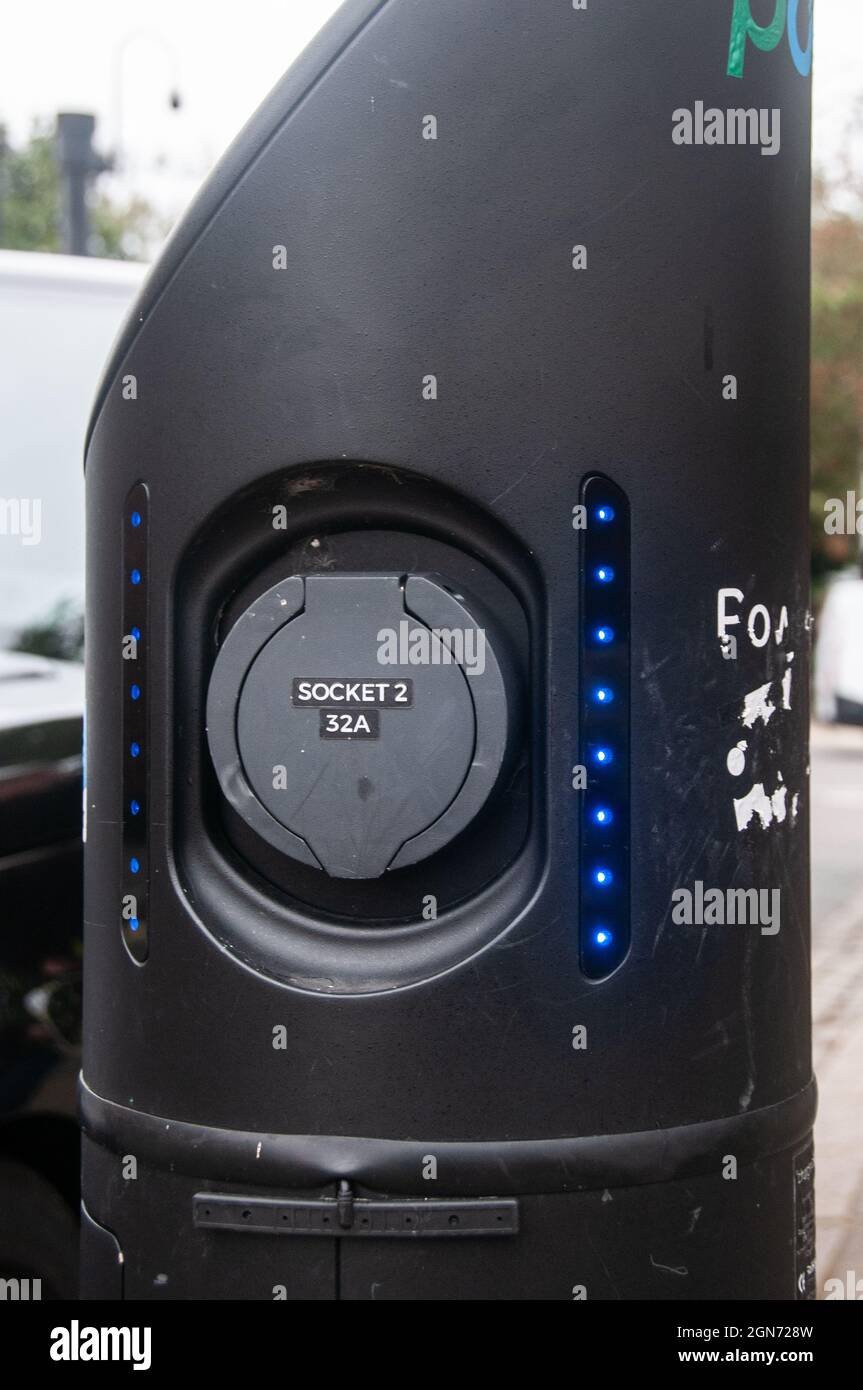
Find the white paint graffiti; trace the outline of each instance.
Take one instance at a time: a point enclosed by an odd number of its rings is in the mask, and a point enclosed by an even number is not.
[[[738,832],[742,832],[755,820],[765,829],[785,821],[788,814],[787,798],[788,792],[781,771],[777,771],[777,784],[774,790],[768,792],[763,781],[755,783],[744,796],[732,799]],[[766,726],[777,711],[776,697],[770,698],[774,682],[770,681],[745,694],[739,719],[745,728],[750,729],[760,720]],[[728,753],[726,763],[728,772],[733,776],[740,776],[744,772],[747,741],[741,740]],[[792,671],[793,651],[786,656],[788,667],[778,684],[781,691],[781,708],[791,710]],[[792,824],[796,821],[800,794],[794,792],[790,804],[790,817]]]
[[[743,798],[734,798],[734,807],[738,831],[744,830],[755,816],[759,819],[763,828],[768,828],[774,821],[780,823],[786,819],[786,806],[787,788],[781,782],[780,773],[780,784],[772,794],[768,794],[762,782],[757,782]]]
[[[741,720],[745,728],[752,728],[760,718],[766,725],[776,710],[776,706],[770,701],[769,696],[772,682],[768,682],[748,693],[744,698],[743,710],[741,716]]]
[[[791,697],[792,675],[791,664],[794,659],[794,653],[792,652],[787,655],[787,660],[789,665],[787,670],[782,678],[782,689],[783,709],[787,710],[791,710]]]

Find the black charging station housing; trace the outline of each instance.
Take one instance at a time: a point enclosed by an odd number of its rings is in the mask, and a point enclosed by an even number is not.
[[[354,1300],[809,1298],[814,1295],[808,873],[808,548],[809,79],[800,69],[807,6],[794,7],[797,47],[735,39],[732,0],[574,6],[562,0],[349,0],[285,76],[212,175],[151,273],[105,372],[88,441],[87,782],[83,1277],[85,1297]],[[488,727],[467,669],[417,686],[409,710],[377,700],[362,736],[314,740],[356,725],[295,714],[294,681],[328,678],[327,699],[381,672],[369,659],[315,670],[274,656],[260,726],[291,768],[306,752],[343,773],[344,797],[380,796],[376,770],[398,765],[392,796],[423,796],[423,764],[375,760],[387,736],[408,737],[442,690],[458,712],[426,819],[435,827],[478,768],[486,780],[470,810],[412,860],[362,843],[363,808],[333,796],[332,821],[352,850],[322,869],[294,799],[280,839],[261,810],[231,712],[247,668],[213,676],[243,623],[259,621],[262,595],[365,592],[371,576],[397,607],[416,579],[484,632],[500,676]],[[705,110],[781,113],[780,149],[674,137]],[[754,904],[777,892],[780,917],[722,923],[703,914],[705,895]],[[328,834],[319,807],[310,837]]]

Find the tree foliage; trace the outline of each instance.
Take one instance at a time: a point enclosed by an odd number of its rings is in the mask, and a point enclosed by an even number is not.
[[[863,190],[851,174],[832,181],[820,176],[815,179],[813,215],[812,358],[812,482],[811,505],[813,570],[816,579],[856,558],[860,542],[857,536],[831,536],[824,533],[825,503],[830,498],[844,498],[848,490],[863,498],[860,469],[863,464]]]
[[[36,123],[27,142],[17,148],[8,145],[0,125],[0,246],[10,249],[55,253],[61,251],[61,197],[60,174],[53,131],[45,124]],[[91,234],[90,254],[111,259],[145,259],[149,246],[161,239],[166,229],[149,203],[139,196],[118,203],[97,187],[90,192]]]

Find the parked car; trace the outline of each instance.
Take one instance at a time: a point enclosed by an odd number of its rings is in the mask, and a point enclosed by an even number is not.
[[[815,657],[815,711],[818,718],[826,722],[863,725],[863,579],[859,572],[839,575],[828,588],[819,620]]]
[[[75,1084],[79,1063],[82,912],[82,788],[84,516],[82,458],[86,422],[104,358],[146,271],[138,264],[0,250],[0,632],[0,1278],[41,1279],[42,1298],[74,1297],[77,1281],[78,1166],[79,1138],[75,1114]]]

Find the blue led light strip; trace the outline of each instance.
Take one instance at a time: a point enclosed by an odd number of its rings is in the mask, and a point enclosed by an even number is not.
[[[586,769],[586,789],[581,793],[580,958],[583,973],[591,979],[603,979],[621,964],[630,946],[630,522],[628,501],[618,485],[596,474],[583,481],[581,499],[588,521],[582,533],[580,623],[580,761]]]
[[[122,628],[120,653],[122,713],[122,848],[121,885],[119,911],[123,938],[131,957],[140,964],[147,959],[149,948],[149,765],[148,686],[149,600],[148,495],[146,484],[138,483],[126,497],[122,521]]]

